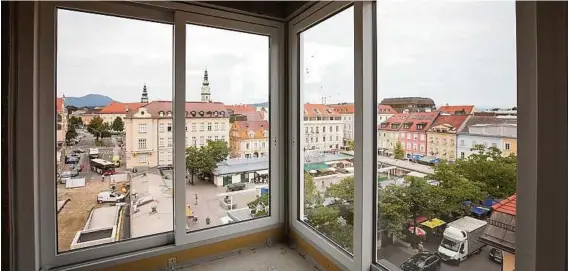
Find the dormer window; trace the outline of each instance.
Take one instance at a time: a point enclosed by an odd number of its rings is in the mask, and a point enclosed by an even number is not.
[[[164,116],[164,112],[162,111],[160,111],[159,114],[160,117],[163,117]]]
[[[389,123],[387,122],[383,123],[381,123],[381,128],[387,128]]]
[[[403,129],[409,129],[410,127],[410,123],[404,123],[403,125]]]
[[[418,129],[416,130],[423,130],[424,128],[424,124],[417,124],[416,128]]]
[[[172,116],[172,112],[170,111],[168,111],[167,114],[168,117],[171,117]]]
[[[254,132],[253,131],[249,131],[248,136],[250,137],[248,138],[253,138],[254,136]]]
[[[189,113],[193,116],[195,116],[196,115],[196,111],[192,111]]]
[[[268,137],[269,135],[269,131],[263,131],[263,135],[264,137]]]
[[[204,115],[204,111],[200,111],[199,114],[202,118]]]

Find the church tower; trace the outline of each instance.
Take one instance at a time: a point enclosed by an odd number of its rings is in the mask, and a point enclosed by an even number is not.
[[[144,83],[143,90],[141,98],[141,103],[148,103],[148,97],[147,88],[145,84]]]
[[[211,96],[208,78],[208,73],[206,68],[205,70],[204,77],[201,89],[201,102],[211,102]]]

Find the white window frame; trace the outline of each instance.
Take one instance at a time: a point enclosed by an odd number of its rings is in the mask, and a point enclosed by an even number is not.
[[[303,142],[304,137],[300,134],[304,129],[304,117],[303,94],[300,90],[302,77],[299,71],[303,70],[301,60],[301,50],[300,33],[323,21],[331,15],[350,7],[354,3],[348,2],[318,2],[291,20],[288,35],[290,53],[289,58],[289,86],[291,90],[289,109],[291,124],[289,131],[290,179],[295,181],[290,181],[289,221],[292,230],[315,246],[332,260],[344,268],[352,270],[354,262],[353,256],[303,222],[298,219],[303,216],[303,208],[299,205],[304,203],[303,187],[301,183],[304,178],[303,167],[304,156],[302,148],[309,146]],[[362,125],[358,125],[356,120],[355,129],[355,137],[361,136],[358,130],[362,130]],[[356,178],[362,177],[357,169],[363,164],[359,162],[356,166]],[[361,144],[356,144],[356,153],[360,152],[357,146],[361,147]],[[357,110],[355,115],[360,117]],[[315,132],[318,133],[318,125]],[[377,100],[373,99],[373,104]],[[318,142],[318,136],[315,141]]]
[[[272,132],[270,136],[271,145],[269,150],[270,160],[270,216],[264,217],[227,225],[188,232],[185,231],[186,219],[179,219],[175,221],[175,228],[180,230],[175,231],[175,244],[190,244],[204,242],[209,240],[229,237],[247,231],[262,229],[284,223],[284,209],[279,207],[284,204],[283,199],[280,195],[282,191],[280,177],[284,163],[279,157],[283,145],[279,141],[279,133],[283,132],[279,118],[281,112],[279,102],[284,103],[284,93],[278,90],[283,88],[282,76],[284,72],[283,68],[284,46],[284,25],[252,17],[244,16],[249,21],[239,21],[234,18],[228,17],[232,13],[217,11],[220,15],[216,17],[196,13],[180,12],[174,12],[175,38],[174,46],[185,50],[175,50],[175,68],[176,73],[175,80],[175,95],[174,115],[179,112],[183,113],[185,109],[184,103],[185,99],[186,37],[186,24],[194,24],[204,26],[244,32],[261,35],[269,37],[269,90],[270,110],[269,115]],[[185,183],[183,174],[175,184],[174,195],[175,217],[185,217]],[[184,135],[183,131],[178,135],[176,131],[174,150],[174,157],[184,157],[185,149],[183,145]],[[185,168],[185,163],[184,159],[177,159],[173,168]],[[175,120],[180,122],[179,126],[183,125],[183,120]]]
[[[36,96],[34,105],[37,109],[33,111],[39,119],[45,116],[47,121],[29,122],[36,127],[29,134],[37,132],[47,136],[34,137],[37,158],[37,162],[31,172],[38,171],[37,176],[55,176],[55,151],[54,146],[56,130],[54,102],[56,95],[55,81],[56,53],[56,7],[90,13],[101,14],[171,24],[174,34],[171,39],[176,48],[184,48],[173,51],[173,60],[175,67],[172,72],[174,91],[174,127],[185,127],[185,118],[175,116],[185,116],[185,22],[265,35],[270,37],[269,46],[270,58],[270,115],[272,131],[270,141],[270,183],[271,201],[270,216],[243,222],[187,233],[185,231],[186,219],[178,219],[172,222],[177,230],[81,249],[74,250],[59,254],[57,249],[56,188],[54,182],[42,181],[31,178],[39,188],[26,191],[38,191],[38,202],[49,203],[37,205],[37,235],[31,234],[31,238],[37,238],[34,247],[29,249],[30,255],[37,251],[38,262],[33,263],[43,271],[65,266],[72,269],[76,267],[112,265],[151,256],[158,250],[164,253],[172,252],[206,244],[212,240],[221,241],[237,237],[246,233],[251,233],[281,226],[284,220],[283,201],[280,175],[285,164],[279,157],[284,145],[279,139],[285,130],[281,128],[280,118],[281,108],[280,103],[284,103],[283,89],[284,23],[252,16],[209,8],[189,3],[164,2],[142,3],[98,2],[36,2],[27,10],[20,11],[31,21],[35,7],[38,11],[37,31],[28,32],[26,38],[33,38],[37,34],[38,43],[30,42],[26,44],[37,45],[37,58],[43,61],[27,63],[29,70],[35,70],[34,76],[37,76],[38,84],[28,90]],[[175,217],[185,218],[185,171],[174,170],[175,200],[173,205]],[[174,157],[182,157],[174,160],[175,168],[184,168],[185,129],[174,129]]]
[[[146,150],[147,148],[147,139],[145,138],[138,138],[138,149],[141,150]]]
[[[145,123],[142,123],[138,124],[138,133],[147,133],[147,124]]]

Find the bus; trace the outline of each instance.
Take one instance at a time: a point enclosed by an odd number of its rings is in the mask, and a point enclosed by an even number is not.
[[[99,156],[99,152],[98,148],[90,148],[89,151],[89,158],[98,158]]]
[[[103,175],[109,175],[114,174],[115,164],[111,162],[101,159],[91,159],[90,162],[90,166],[92,171],[96,172]]]

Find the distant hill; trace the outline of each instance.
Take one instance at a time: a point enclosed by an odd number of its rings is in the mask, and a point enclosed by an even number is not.
[[[110,97],[102,95],[94,94],[90,94],[85,96],[79,97],[66,97],[65,102],[66,106],[85,107],[105,106],[107,105],[114,100],[110,98]]]
[[[263,107],[268,108],[269,106],[269,102],[264,102],[262,103],[250,104],[251,106],[256,107]]]

